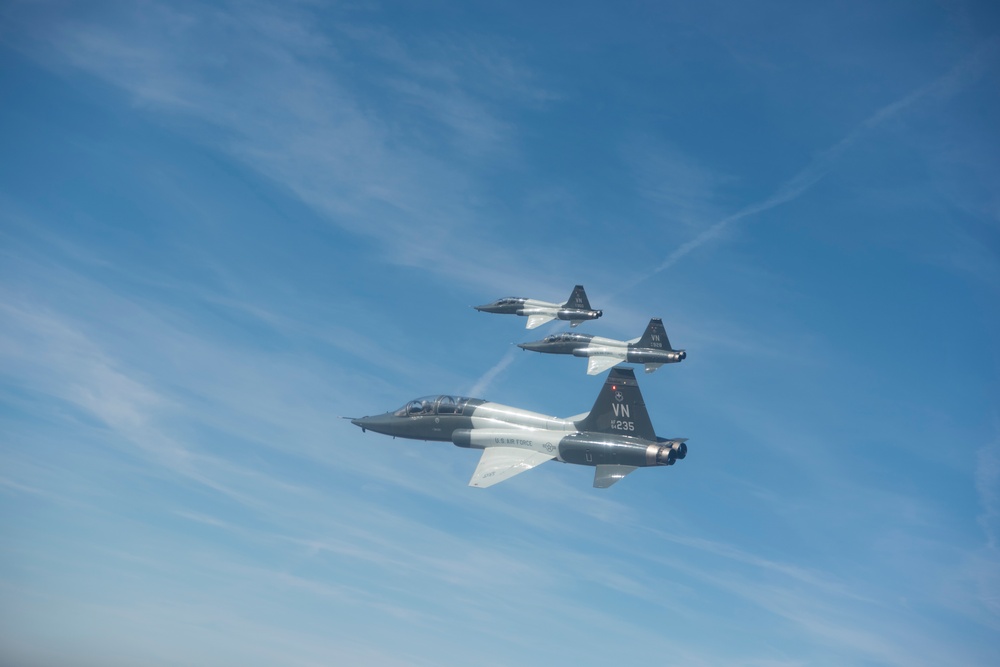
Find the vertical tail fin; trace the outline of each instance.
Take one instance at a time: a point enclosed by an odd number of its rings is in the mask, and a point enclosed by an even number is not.
[[[591,307],[583,286],[581,285],[576,285],[567,302],[563,306],[569,308],[574,308],[587,310],[591,310]]]
[[[633,369],[614,367],[610,372],[591,411],[586,418],[577,422],[576,427],[582,431],[605,433],[638,437],[656,442],[656,436],[643,400]]]
[[[651,318],[647,327],[643,335],[636,343],[636,347],[657,349],[672,350],[666,331],[661,318]]]

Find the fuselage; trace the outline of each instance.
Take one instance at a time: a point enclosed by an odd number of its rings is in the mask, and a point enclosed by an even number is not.
[[[673,464],[676,459],[684,458],[687,448],[683,441],[658,438],[654,441],[628,435],[628,420],[619,420],[622,433],[607,433],[581,430],[584,420],[565,419],[478,399],[445,395],[417,398],[395,411],[351,420],[356,426],[394,437],[451,442],[457,446],[484,449],[491,447],[503,447],[529,450],[547,454],[560,461],[585,465],[615,464],[639,467]]]
[[[603,313],[599,310],[570,307],[566,305],[548,302],[522,297],[505,297],[488,304],[474,307],[477,311],[502,314],[512,314],[529,317],[537,316],[566,321],[573,323],[600,318]]]
[[[477,429],[525,430],[531,429],[566,433],[576,431],[574,421],[559,418],[479,399],[446,395],[422,397],[409,402],[398,410],[364,418],[352,419],[352,423],[364,429],[395,437],[452,442],[454,431]]]
[[[631,363],[654,364],[676,363],[686,358],[686,351],[647,347],[641,347],[631,342],[580,333],[561,333],[551,335],[539,341],[519,344],[522,349],[552,354],[569,354],[579,357],[604,356]]]

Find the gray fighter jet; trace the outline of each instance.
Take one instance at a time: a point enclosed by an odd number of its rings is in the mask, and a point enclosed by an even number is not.
[[[504,314],[513,314],[529,317],[525,328],[533,329],[555,319],[568,320],[571,326],[575,327],[583,321],[600,318],[604,312],[591,309],[588,299],[582,285],[576,285],[569,299],[563,304],[551,303],[523,297],[507,297],[499,299],[489,304],[474,307],[477,311]]]
[[[571,354],[575,356],[589,358],[587,373],[594,376],[621,362],[644,364],[646,373],[652,373],[663,364],[680,362],[686,358],[686,350],[674,350],[671,346],[661,319],[652,317],[642,337],[626,341],[570,332],[551,335],[539,341],[519,344],[522,349],[553,354]]]
[[[552,459],[567,463],[596,466],[593,487],[607,488],[639,467],[668,466],[687,456],[686,438],[665,439],[656,436],[633,371],[629,368],[613,368],[590,412],[564,419],[477,399],[445,395],[420,398],[409,402],[397,411],[350,420],[359,427],[395,437],[450,442],[461,447],[483,449],[483,455],[468,485],[476,487],[488,487]]]

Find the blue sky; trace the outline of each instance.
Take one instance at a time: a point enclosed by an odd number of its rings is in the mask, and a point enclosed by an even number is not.
[[[85,3],[12,1],[0,8],[0,653],[18,665],[608,665],[996,665],[1000,660],[1000,135],[1000,15],[988,2],[737,3],[454,3]],[[589,410],[601,384],[578,359],[523,353],[512,345],[564,327],[525,332],[522,319],[477,313],[468,306],[511,294],[561,301],[580,282],[605,317],[580,331],[631,339],[656,315],[689,359],[639,380],[659,435],[689,438],[689,456],[673,468],[640,470],[607,491],[594,490],[590,469],[550,463],[485,491],[466,487],[478,454],[446,444],[396,440],[360,431],[338,417],[380,413],[426,393],[463,393],[563,417]]]

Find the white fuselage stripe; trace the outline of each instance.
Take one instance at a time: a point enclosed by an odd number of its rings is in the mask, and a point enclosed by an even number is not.
[[[471,418],[473,429],[537,429],[549,431],[568,432],[574,432],[576,429],[573,421],[550,416],[497,403],[487,402],[476,406]]]

